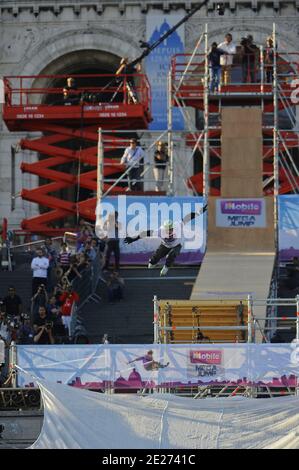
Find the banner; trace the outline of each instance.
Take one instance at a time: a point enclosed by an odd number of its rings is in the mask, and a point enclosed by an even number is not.
[[[243,199],[216,199],[216,227],[242,228],[262,228],[266,226],[265,205],[265,199]]]
[[[159,344],[147,345],[65,345],[40,346],[17,345],[18,387],[34,387],[34,377],[78,387],[98,390],[109,386],[119,389],[131,389],[165,387],[176,387],[192,385],[248,385],[261,386],[266,385],[274,387],[295,386],[299,371],[299,348],[296,343],[286,344],[267,344],[206,344],[172,345]]]
[[[146,73],[151,85],[152,99],[152,109],[153,121],[148,128],[154,130],[163,130],[167,129],[167,83],[168,73],[170,69],[171,59],[175,54],[184,53],[184,36],[185,34],[184,25],[182,25],[155,49],[150,54],[146,59]],[[155,43],[159,38],[173,27],[177,22],[181,20],[185,13],[170,13],[164,14],[159,11],[150,10],[146,16],[146,41],[150,44]],[[179,109],[173,109],[173,130],[184,130],[184,120]]]
[[[147,264],[150,257],[161,243],[161,227],[165,221],[170,220],[174,223],[178,242],[182,244],[182,251],[175,261],[180,264],[200,263],[203,257],[205,246],[205,231],[204,226],[205,218],[203,214],[198,215],[191,221],[186,221],[192,212],[199,213],[203,210],[203,197],[175,197],[153,196],[149,197],[141,196],[123,196],[106,197],[98,203],[96,211],[96,233],[99,238],[115,238],[115,233],[106,232],[107,223],[112,214],[118,213],[118,231],[117,235],[120,240],[121,262],[125,264]],[[145,236],[133,243],[129,244],[124,243],[124,238],[128,236],[137,237],[141,232],[152,231],[151,236]]]
[[[279,196],[278,200],[279,212],[279,257],[281,261],[289,261],[295,256],[299,257],[299,195],[286,195],[284,196]]]

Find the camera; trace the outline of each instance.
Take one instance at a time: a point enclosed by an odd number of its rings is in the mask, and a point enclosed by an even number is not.
[[[13,329],[18,329],[20,325],[20,324],[17,318],[14,318],[10,323],[10,327]]]
[[[52,329],[53,327],[53,322],[48,322],[45,324],[45,328],[48,330]]]
[[[217,11],[219,16],[223,16],[224,14],[225,6],[224,8],[224,3],[217,3],[216,7],[216,11]]]

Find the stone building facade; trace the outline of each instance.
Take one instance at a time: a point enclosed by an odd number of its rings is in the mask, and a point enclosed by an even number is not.
[[[101,73],[113,73],[121,56],[136,57],[140,54],[139,40],[145,40],[146,16],[151,10],[159,10],[163,16],[174,10],[186,14],[197,2],[163,1],[109,0],[105,1],[95,0],[0,0],[0,77],[14,75],[62,74],[79,73],[84,69],[93,69]],[[185,45],[188,52],[192,50],[205,24],[209,26],[209,42],[221,40],[226,31],[230,31],[237,40],[248,33],[252,33],[257,44],[265,43],[265,37],[272,32],[273,21],[277,26],[279,48],[295,52],[298,48],[299,28],[298,16],[299,0],[263,0],[231,0],[224,3],[226,7],[223,17],[218,15],[216,9],[217,2],[213,1],[189,19],[185,26]],[[23,188],[32,188],[38,185],[36,177],[21,173],[19,169],[21,161],[33,161],[38,157],[28,152],[16,152],[15,157],[15,170],[12,164],[11,150],[21,138],[26,137],[24,133],[9,133],[4,122],[0,119],[0,217],[7,217],[11,227],[17,227],[22,219],[37,215],[38,207],[17,197],[12,211],[12,179],[15,183],[15,194]]]

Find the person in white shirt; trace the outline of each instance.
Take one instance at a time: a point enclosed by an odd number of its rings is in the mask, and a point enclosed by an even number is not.
[[[126,148],[122,157],[120,163],[126,166],[127,170],[129,167],[128,176],[128,189],[136,191],[142,191],[142,184],[140,180],[143,160],[145,156],[145,153],[141,147],[137,145],[137,140],[133,138],[129,140],[130,146]]]
[[[49,264],[49,260],[48,258],[44,256],[43,251],[42,249],[37,249],[36,254],[36,255],[32,260],[31,264],[31,268],[33,272],[32,287],[32,295],[34,295],[37,291],[38,287],[42,284],[46,286],[47,284],[47,277]]]
[[[232,36],[229,32],[225,37],[225,41],[219,44],[217,48],[226,53],[220,57],[220,64],[222,68],[222,82],[225,86],[231,82],[231,69],[233,61],[233,57],[236,53],[236,46],[232,41]]]
[[[160,272],[160,276],[166,275],[169,269],[173,264],[177,256],[179,255],[183,245],[184,240],[183,231],[183,225],[187,223],[207,210],[207,203],[201,210],[200,212],[192,212],[184,217],[180,222],[174,222],[170,220],[165,221],[156,233],[152,230],[144,231],[135,237],[130,237],[128,236],[124,239],[125,243],[130,244],[144,237],[159,237],[161,242],[160,245],[150,258],[148,268],[151,269],[164,257],[166,257],[165,264]]]

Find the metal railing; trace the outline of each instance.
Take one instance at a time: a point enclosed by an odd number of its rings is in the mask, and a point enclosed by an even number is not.
[[[26,110],[32,114],[32,118],[37,117],[39,111],[36,106],[46,107],[72,105],[73,106],[84,106],[85,109],[89,106],[100,106],[105,103],[112,103],[114,102],[131,103],[133,94],[135,100],[134,104],[140,103],[150,114],[151,100],[151,91],[149,82],[145,74],[120,75],[110,74],[89,74],[85,75],[79,74],[71,77],[75,79],[77,85],[75,89],[71,90],[71,94],[69,98],[64,98],[63,90],[66,85],[67,75],[49,75],[27,76],[8,76],[4,77],[4,92],[5,96],[4,111],[4,115],[8,112],[9,108],[21,106],[22,107],[30,107]],[[88,80],[94,83],[102,81],[106,82],[103,86],[92,85],[83,85]],[[60,86],[52,85],[58,82]],[[60,85],[63,80],[64,84]]]
[[[299,341],[299,296],[292,298],[258,299],[254,299],[249,295],[247,299],[247,325],[207,325],[198,323],[197,325],[176,326],[175,324],[167,325],[167,313],[160,310],[158,297],[155,295],[153,300],[154,308],[153,328],[154,336],[154,343],[162,343],[160,333],[164,333],[164,342],[168,343],[168,337],[167,332],[184,331],[196,331],[200,330],[205,331],[242,331],[247,332],[247,343],[256,343],[256,332],[260,331],[263,342],[269,342],[269,336],[267,332],[279,331],[283,330],[286,331],[295,330],[295,339]],[[262,316],[256,316],[253,308],[263,306],[269,312],[273,312],[272,307],[285,306],[292,306],[296,307],[296,315],[292,317]],[[287,321],[294,323],[294,327],[290,326],[277,326],[277,320]],[[187,342],[182,340],[180,341],[171,340],[171,343]],[[218,343],[218,339],[213,341],[209,340],[212,343]],[[265,326],[261,326],[260,322],[264,322]],[[194,339],[193,343],[201,342]],[[169,304],[169,313],[171,310],[171,304]],[[212,302],[210,298],[206,302]],[[201,314],[203,319],[204,313]],[[228,342],[223,340],[222,342]],[[273,321],[276,323],[271,323]]]

